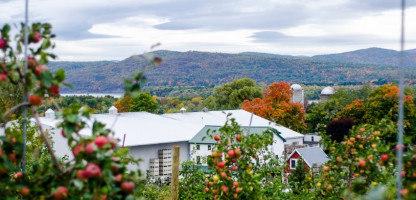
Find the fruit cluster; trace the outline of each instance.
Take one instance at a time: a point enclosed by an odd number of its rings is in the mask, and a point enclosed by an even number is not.
[[[213,149],[212,154],[208,159],[208,165],[212,167],[212,173],[209,179],[205,181],[206,185],[204,191],[215,199],[248,199],[255,198],[261,191],[262,181],[262,175],[254,173],[256,169],[260,168],[260,158],[263,150],[267,150],[267,147],[273,143],[273,134],[268,133],[245,135],[233,118],[231,119],[229,124],[222,127],[219,130],[221,134],[217,134],[213,135],[213,139],[218,143]]]

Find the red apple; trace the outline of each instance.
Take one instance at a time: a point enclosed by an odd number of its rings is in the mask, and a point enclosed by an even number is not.
[[[220,168],[224,168],[225,166],[224,162],[220,162],[216,165]]]
[[[210,186],[214,183],[212,182],[208,182],[208,186],[209,184]]]
[[[241,150],[237,148],[237,149],[234,150],[234,152],[237,158],[241,157]]]
[[[24,187],[19,190],[21,191],[19,191],[22,196],[26,196],[30,193],[30,189],[28,187]]]
[[[92,163],[88,163],[86,167],[86,168],[85,172],[86,170],[90,175],[90,177],[96,178],[94,177],[99,177],[101,173],[101,171],[100,167],[96,164]]]
[[[218,154],[217,152],[217,157],[220,157],[220,159],[223,155],[220,151]]]
[[[0,147],[0,158],[2,155],[3,151]]]
[[[134,183],[130,181],[126,181],[122,183],[121,186],[122,191],[128,194],[130,194],[134,192]]]
[[[226,178],[227,176],[226,172],[221,172],[221,176],[222,178]]]
[[[121,182],[122,178],[122,176],[123,175],[119,174],[117,175],[116,175],[114,179],[115,179],[116,182]]]
[[[0,38],[0,49],[3,49],[6,45],[6,41],[2,38]]]
[[[364,167],[366,165],[366,161],[364,160],[359,160],[358,164],[360,167]]]
[[[204,190],[206,190],[204,191],[208,193],[209,192],[209,188],[206,187]]]
[[[224,193],[228,193],[228,187],[224,185],[221,187],[221,188]]]
[[[229,150],[228,153],[229,158],[230,157],[234,157],[235,155],[235,151],[233,150]]]
[[[28,69],[35,68],[38,64],[35,58],[33,57],[28,57],[28,62],[27,60],[28,64],[28,68],[30,68]]]
[[[403,177],[405,177],[406,173],[406,171],[402,170],[404,171],[401,171],[400,175]]]
[[[220,136],[219,135],[215,135],[214,138],[217,142],[218,141],[220,140]]]
[[[56,190],[54,194],[53,193],[54,199],[58,200],[63,199],[67,196],[68,192],[67,188],[62,186],[59,186]]]
[[[91,173],[89,171],[83,170],[81,175],[82,175],[83,178],[86,179],[90,177]]]
[[[15,179],[19,178],[24,174],[21,172],[17,172],[17,173],[13,175],[14,180]]]
[[[77,178],[81,180],[85,179],[87,177],[84,177],[84,171],[82,170],[77,170],[76,175]]]
[[[42,38],[42,36],[40,32],[36,31],[35,30],[34,35],[32,39],[33,44],[34,43],[38,43]]]
[[[234,187],[238,187],[239,183],[238,181],[234,181],[233,184]]]
[[[42,98],[39,96],[32,94],[29,96],[29,102],[33,105],[40,105],[42,102]]]
[[[381,157],[382,162],[383,161],[387,161],[389,158],[390,157],[386,154],[382,154]]]
[[[78,154],[79,153],[85,151],[85,150],[82,144],[78,144],[73,150],[73,154],[75,158]]]
[[[101,148],[108,143],[108,141],[107,137],[103,136],[99,136],[95,138],[94,143],[100,148]]]
[[[212,157],[217,157],[218,153],[217,155],[217,152],[213,151],[212,153]]]
[[[236,171],[237,170],[237,166],[232,166],[231,169],[232,171]]]
[[[0,81],[3,82],[7,81],[7,75],[5,73],[1,73],[0,76]]]
[[[55,85],[53,85],[48,89],[51,94],[51,96],[55,96],[59,94],[60,92],[59,87]]]
[[[36,66],[38,67],[35,67],[35,74],[37,75],[41,75],[42,71],[42,68],[40,66]]]
[[[92,142],[91,142],[87,144],[85,149],[86,149],[87,154],[90,154],[96,151],[96,145]]]
[[[241,141],[241,137],[238,133],[236,136],[236,141]]]
[[[64,138],[66,138],[66,134],[64,130],[63,131],[62,129],[61,134]]]

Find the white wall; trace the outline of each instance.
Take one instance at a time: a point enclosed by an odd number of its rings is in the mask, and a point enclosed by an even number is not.
[[[287,141],[283,144],[287,144],[291,145],[297,142],[298,145],[302,145],[303,143],[303,137],[299,137],[301,138],[290,138],[285,140]]]
[[[200,156],[201,158],[201,165],[206,166],[207,166],[206,160],[207,158],[207,156],[212,155],[212,149],[214,146],[213,144],[190,144],[189,147],[190,145],[191,160],[195,162],[195,164],[197,160],[197,156]],[[198,151],[196,148],[197,145],[201,146],[200,147],[200,149]],[[211,150],[208,150],[208,145],[212,146],[211,147]]]
[[[161,149],[173,149],[173,146],[180,146],[180,162],[186,161],[188,160],[190,155],[189,146],[188,142],[178,142],[174,143],[156,144],[150,145],[136,146],[130,147],[130,151],[129,155],[133,156],[135,158],[141,158],[142,160],[139,165],[139,166],[129,164],[128,167],[130,170],[134,170],[139,169],[144,173],[148,170],[150,169],[150,159],[154,158],[158,158],[158,150]]]
[[[280,158],[282,158],[284,149],[284,143],[282,139],[277,136],[274,136],[274,142],[272,146],[272,150],[274,154],[278,156]]]
[[[314,138],[314,142],[319,142],[321,140],[321,136],[315,135],[305,135],[304,140],[304,141],[311,142],[312,142],[312,136]]]

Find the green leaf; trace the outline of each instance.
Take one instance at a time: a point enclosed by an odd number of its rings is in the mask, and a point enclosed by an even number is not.
[[[60,82],[62,82],[65,78],[65,70],[61,69],[60,69],[56,71],[55,74],[55,79]]]
[[[42,83],[44,86],[44,87],[48,88],[51,87],[52,83],[52,78],[50,72],[44,71],[43,71],[41,75],[41,78],[40,79]]]
[[[3,37],[7,35],[11,28],[10,29],[10,25],[6,24],[5,24],[2,29],[1,32],[1,33]]]

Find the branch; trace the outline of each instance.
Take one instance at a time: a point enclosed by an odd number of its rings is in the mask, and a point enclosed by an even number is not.
[[[63,171],[60,165],[59,164],[57,159],[55,155],[51,145],[46,134],[43,130],[42,126],[40,122],[38,112],[37,114],[36,108],[32,106],[31,108],[32,108],[33,115],[38,125],[38,128],[47,147],[49,151],[52,158],[52,160],[58,171],[59,171],[62,175]]]
[[[2,119],[3,120],[5,120],[6,117],[14,112],[21,107],[25,106],[29,106],[32,105],[28,102],[24,102],[22,103],[21,103],[11,108],[5,113],[3,114]]]
[[[57,111],[60,112],[61,110],[60,106],[57,104],[55,100],[51,97],[52,98],[50,98]]]

